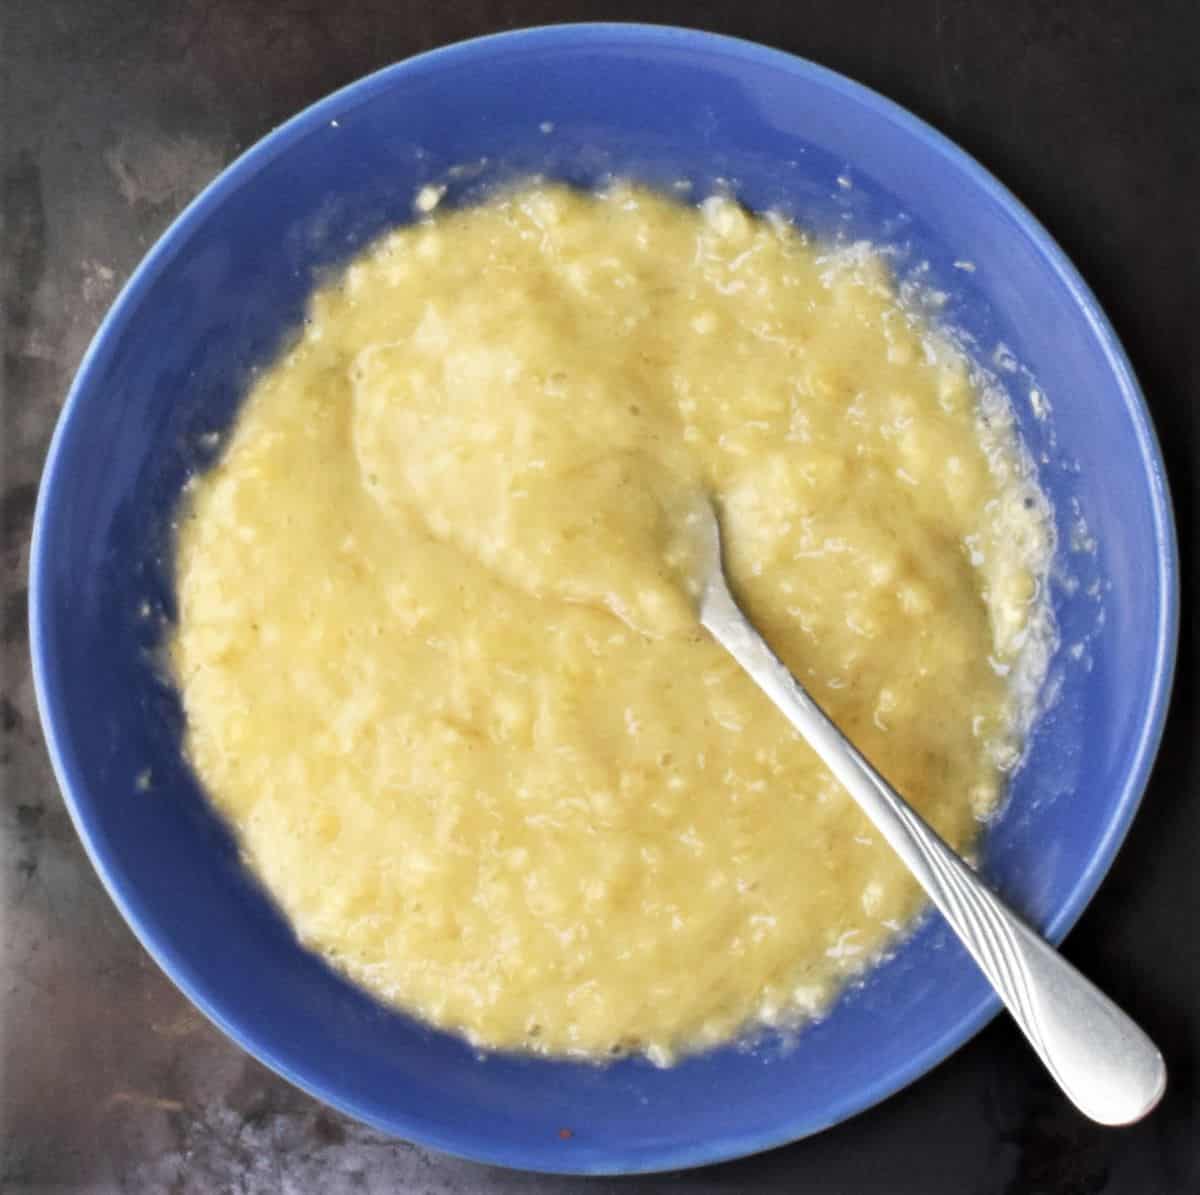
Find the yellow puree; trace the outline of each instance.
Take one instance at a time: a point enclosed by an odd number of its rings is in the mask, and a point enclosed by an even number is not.
[[[483,1045],[595,1056],[636,1049],[661,1062],[759,1023],[790,1023],[812,1015],[919,910],[916,886],[808,748],[695,622],[684,525],[699,492],[717,497],[736,591],[775,649],[848,733],[953,845],[968,847],[1017,749],[1019,705],[1004,674],[1021,656],[1048,547],[1041,501],[1032,501],[1004,418],[985,424],[963,360],[901,306],[880,259],[866,248],[824,252],[783,221],[753,219],[727,199],[689,208],[623,185],[596,197],[540,185],[390,233],[315,297],[300,340],[255,384],[219,466],[194,482],[178,532],[179,621],[169,651],[187,712],[187,752],[213,799],[236,827],[249,862],[306,942],[375,994]]]

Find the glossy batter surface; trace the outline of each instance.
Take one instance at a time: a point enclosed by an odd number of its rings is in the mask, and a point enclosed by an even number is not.
[[[726,199],[691,208],[625,186],[596,197],[538,185],[389,234],[315,299],[301,338],[254,386],[219,465],[194,483],[179,525],[177,568],[180,615],[169,653],[187,713],[187,752],[214,801],[236,827],[249,861],[306,942],[376,994],[484,1045],[596,1056],[641,1049],[660,1062],[758,1024],[811,1016],[919,910],[916,888],[837,783],[695,620],[685,515],[700,493],[717,498],[736,591],[770,643],[859,745],[952,844],[969,845],[1019,749],[1021,687],[1035,688],[1045,614],[1037,598],[1050,547],[1042,498],[1025,481],[1004,407],[975,393],[964,360],[900,305],[883,262],[866,247],[826,251],[781,221],[753,219]]]

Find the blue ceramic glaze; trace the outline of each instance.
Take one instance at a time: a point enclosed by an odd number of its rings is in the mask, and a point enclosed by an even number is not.
[[[416,187],[462,165],[448,200],[459,203],[499,180],[536,169],[587,184],[615,171],[664,185],[686,177],[699,193],[727,184],[754,207],[779,206],[828,236],[866,237],[898,246],[898,268],[949,294],[947,312],[985,364],[1009,352],[1031,373],[1001,371],[1056,512],[1063,544],[1054,599],[1064,638],[1052,670],[1059,699],[1039,724],[1006,810],[985,841],[985,874],[1053,940],[1067,933],[1105,873],[1137,807],[1163,724],[1177,637],[1177,557],[1168,494],[1152,428],[1125,355],[1090,292],[1044,230],[993,178],[939,134],[881,97],[810,63],[746,43],[676,29],[613,25],[539,29],[451,46],[376,73],[310,108],[243,155],[182,214],[141,265],[105,320],[80,369],[50,451],[38,506],[31,571],[31,630],[39,704],[57,776],[96,869],[141,941],[190,999],[249,1052],[319,1098],[383,1130],[474,1159],[546,1171],[611,1172],[686,1167],[754,1152],[818,1131],[884,1098],[936,1064],[989,1020],[998,1005],[963,952],[934,918],[789,1049],[774,1041],[709,1053],[665,1071],[633,1060],[603,1068],[477,1053],[378,1005],[304,951],[250,878],[179,755],[180,711],[153,654],[171,614],[169,518],[187,474],[213,457],[254,368],[268,360],[299,322],[313,280],[389,224],[409,218]],[[1094,554],[1066,551],[1080,516],[1097,546]],[[1036,420],[1026,400],[1034,384],[1050,398],[1052,418]]]

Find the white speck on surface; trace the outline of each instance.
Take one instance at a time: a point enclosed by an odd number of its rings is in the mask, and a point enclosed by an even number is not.
[[[655,1043],[646,1048],[646,1056],[650,1063],[659,1068],[665,1068],[670,1066],[674,1060],[674,1055],[662,1045]]]
[[[1095,554],[1097,547],[1096,541],[1090,533],[1087,522],[1083,516],[1079,515],[1072,524],[1070,531],[1070,550],[1075,553],[1088,554]]]
[[[850,190],[854,186],[852,181],[847,175],[839,175],[836,180],[837,186],[843,190]]]
[[[1012,350],[1005,343],[1001,342],[996,345],[992,355],[992,360],[996,368],[1006,373],[1015,373],[1018,368],[1018,362]]]
[[[873,915],[877,912],[882,900],[884,893],[883,885],[877,880],[871,880],[866,884],[861,897],[861,905],[865,913],[869,916]]]
[[[445,194],[447,189],[445,185],[426,184],[418,192],[414,201],[414,207],[420,214],[429,214],[433,212],[441,201]]]
[[[555,128],[554,122],[550,121],[542,121],[539,125],[539,130],[543,135],[548,135],[554,132]]]
[[[825,952],[827,957],[836,960],[851,958],[861,953],[863,947],[852,940],[858,936],[860,931],[856,930],[847,930],[842,933],[833,944]]]
[[[977,270],[975,263],[969,260],[961,259],[953,262],[953,268],[967,273],[973,273]]]

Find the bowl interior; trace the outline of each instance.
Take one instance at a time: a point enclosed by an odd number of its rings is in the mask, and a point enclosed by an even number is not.
[[[1055,696],[983,851],[987,878],[1052,938],[1067,931],[1104,873],[1137,803],[1158,738],[1174,649],[1174,540],[1160,462],[1135,383],[1103,316],[1049,239],[992,179],[932,131],[878,97],[810,64],[743,43],[679,31],[631,27],[567,27],[489,39],[436,52],[373,76],[310,109],[241,158],[174,225],[127,286],[83,364],[47,465],[34,544],[32,619],[38,692],[56,769],[92,858],[139,937],[191,998],[250,1051],[321,1098],[383,1129],[467,1156],[535,1169],[601,1171],[671,1168],[740,1155],[815,1131],[869,1105],[923,1072],[979,1027],[995,1007],[984,982],[938,920],[932,919],[795,1043],[723,1049],[662,1072],[639,1060],[599,1067],[477,1054],[373,1002],[297,946],[287,926],[238,863],[235,847],[180,758],[180,709],[154,654],[171,611],[169,519],[186,476],[216,455],[254,368],[269,359],[299,322],[312,282],[390,224],[409,219],[417,187],[452,176],[449,202],[463,202],[502,179],[536,171],[590,185],[615,172],[664,186],[683,178],[701,195],[726,181],[752,207],[778,207],[822,233],[894,244],[899,270],[948,294],[946,314],[1007,387],[1056,514],[1062,546],[1053,598],[1063,638],[1049,682]],[[1037,418],[1032,388],[1049,397],[1050,417]]]

